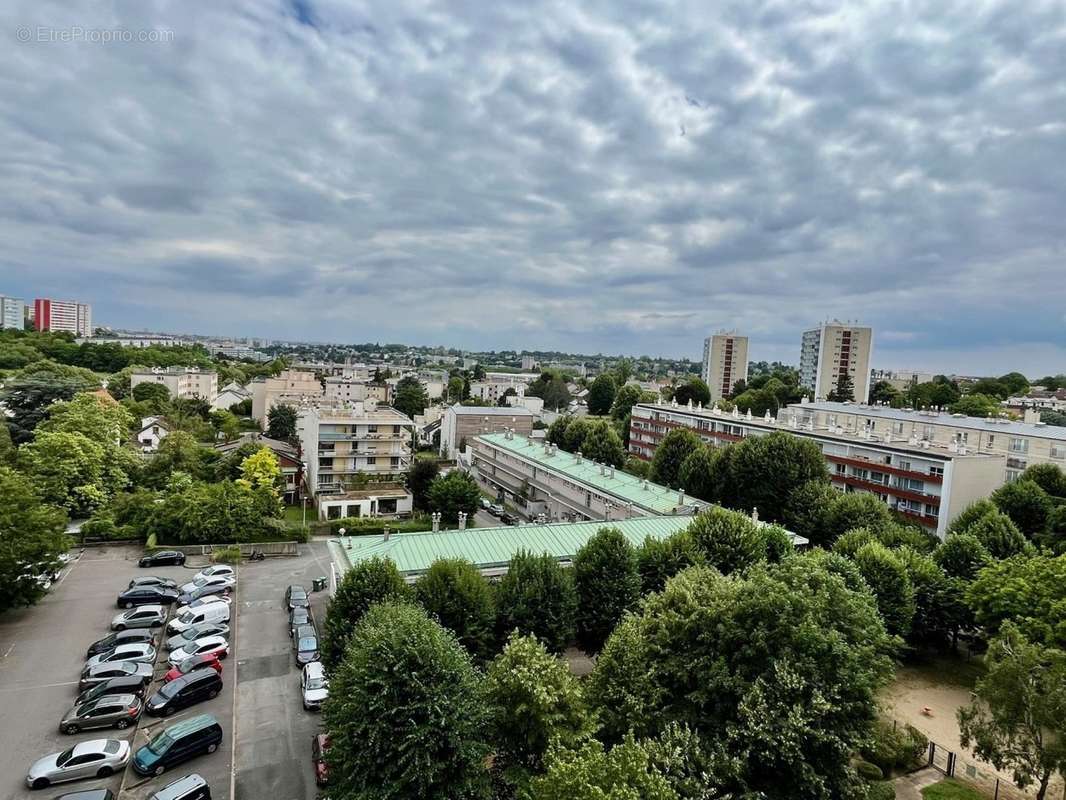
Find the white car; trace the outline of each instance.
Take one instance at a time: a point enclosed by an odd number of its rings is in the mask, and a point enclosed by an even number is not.
[[[231,586],[236,583],[234,575],[219,574],[209,576],[197,575],[193,580],[182,585],[179,590],[181,594],[188,594],[207,587],[220,586]]]
[[[236,572],[233,566],[222,564],[218,564],[202,569],[194,578],[202,577],[206,578],[220,576],[228,576],[236,580]]]
[[[130,758],[131,749],[128,741],[113,739],[98,739],[78,743],[65,751],[45,756],[34,763],[27,772],[26,784],[33,789],[42,789],[52,784],[84,778],[101,778],[108,777],[123,769]]]
[[[321,662],[316,661],[304,665],[301,677],[301,686],[304,710],[318,710],[323,702],[328,696],[329,692],[328,688],[329,684],[328,680],[325,676],[325,671]]]
[[[155,647],[147,643],[131,643],[118,645],[110,650],[93,656],[86,661],[86,668],[90,668],[102,663],[106,663],[126,661],[135,662],[154,663],[157,653]]]
[[[168,651],[176,650],[198,639],[210,636],[220,636],[228,639],[230,631],[228,624],[224,623],[200,623],[190,626],[181,632],[167,639],[164,645]]]
[[[175,667],[187,659],[195,655],[216,653],[219,659],[224,659],[228,654],[228,640],[221,636],[208,636],[193,641],[171,652],[168,660],[171,667]]]
[[[232,594],[218,594],[214,595],[208,595],[194,600],[187,604],[178,606],[175,611],[174,618],[181,617],[188,609],[196,609],[214,603],[223,603],[230,604],[232,601]]]

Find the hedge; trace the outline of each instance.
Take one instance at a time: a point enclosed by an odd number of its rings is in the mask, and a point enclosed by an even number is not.
[[[337,535],[340,529],[344,528],[347,535],[359,536],[366,535],[382,535],[386,526],[393,533],[427,531],[432,529],[432,522],[429,516],[422,515],[403,520],[376,518],[343,518],[328,521],[330,534]]]

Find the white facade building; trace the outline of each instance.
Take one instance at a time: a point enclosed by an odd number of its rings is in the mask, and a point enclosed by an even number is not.
[[[155,453],[158,449],[161,442],[170,432],[167,424],[161,417],[150,416],[142,419],[141,426],[137,436],[137,441],[142,453]]]
[[[837,387],[840,378],[847,376],[852,380],[854,399],[859,402],[864,402],[869,398],[870,364],[873,341],[872,328],[834,320],[805,331],[802,335],[799,371],[801,385],[813,393],[813,399],[822,400],[828,397]]]
[[[202,369],[195,367],[157,367],[155,368],[134,370],[131,374],[131,390],[142,383],[153,383],[166,386],[171,398],[184,399],[199,399],[212,402],[218,394],[217,372]]]
[[[79,336],[91,336],[93,332],[92,322],[91,305],[74,301],[56,300],[48,298],[36,298],[34,302],[34,321],[35,329],[39,331],[69,332]]]
[[[18,330],[22,330],[24,326],[25,314],[25,305],[21,299],[2,295],[0,295],[0,328],[9,328]]]

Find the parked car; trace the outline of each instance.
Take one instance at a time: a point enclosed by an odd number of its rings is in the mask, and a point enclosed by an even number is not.
[[[124,630],[114,632],[92,643],[87,650],[85,658],[89,658],[100,653],[106,652],[119,645],[139,643],[155,644],[155,633],[150,629],[141,628]]]
[[[293,637],[297,628],[304,625],[313,625],[313,619],[310,607],[299,606],[290,610],[289,627],[289,636]]]
[[[123,675],[98,682],[78,695],[74,703],[77,706],[91,701],[108,694],[132,694],[143,698],[147,686],[151,679],[150,675],[146,677],[135,674],[127,676]]]
[[[112,630],[119,631],[137,628],[141,629],[161,627],[166,620],[167,612],[163,606],[157,605],[143,605],[116,615],[113,619],[110,626]]]
[[[194,670],[162,685],[160,689],[148,699],[146,706],[147,714],[154,716],[167,716],[174,712],[204,700],[213,699],[221,692],[223,685],[220,673],[207,666],[202,666]]]
[[[206,597],[221,596],[228,596],[233,590],[234,582],[230,581],[223,581],[204,585],[190,592],[184,592],[178,596],[177,602],[183,606],[190,604],[192,601]]]
[[[137,750],[133,757],[133,770],[142,775],[160,775],[167,769],[201,754],[216,752],[224,736],[220,725],[213,715],[204,714],[185,719],[156,734],[148,743]]]
[[[158,576],[149,576],[135,577],[130,580],[128,588],[133,588],[139,586],[157,586],[174,589],[177,588],[177,583],[174,579]]]
[[[499,504],[491,504],[488,509],[491,514],[498,517],[502,516],[506,512],[503,506]]]
[[[86,669],[105,663],[120,662],[142,662],[154,664],[157,652],[153,645],[145,643],[131,643],[119,645],[109,651],[95,655],[89,658],[85,665]]]
[[[163,677],[163,683],[167,683],[176,679],[196,669],[203,667],[209,667],[221,674],[223,671],[223,667],[217,654],[213,653],[208,653],[190,657],[176,666],[168,670]]]
[[[155,586],[129,588],[117,596],[117,605],[121,608],[132,608],[138,605],[155,604],[168,605],[173,604],[178,597],[177,589]]]
[[[105,695],[93,700],[75,706],[63,716],[59,726],[60,732],[72,735],[91,728],[110,727],[125,729],[136,722],[142,711],[141,699],[132,694],[121,694],[119,695]]]
[[[499,515],[500,521],[505,525],[513,525],[519,521],[516,517],[509,513],[504,512]]]
[[[328,696],[328,680],[325,676],[325,671],[321,662],[316,661],[306,664],[303,668],[301,676],[301,687],[304,710],[319,710],[322,703]]]
[[[193,773],[168,784],[148,797],[147,800],[211,800],[212,795],[207,781],[200,774]]]
[[[197,639],[209,636],[222,636],[228,638],[230,631],[229,625],[225,623],[204,622],[196,625],[191,625],[181,632],[167,639],[164,646],[169,651],[176,650]]]
[[[236,577],[236,571],[233,566],[225,564],[217,564],[205,568],[199,571],[195,577],[202,577],[227,576]]]
[[[175,612],[176,617],[181,616],[186,610],[199,608],[214,603],[223,603],[230,604],[232,601],[232,594],[220,594],[216,595],[205,596],[192,601],[188,604],[180,605]]]
[[[315,774],[316,784],[320,787],[328,786],[328,767],[325,760],[330,746],[330,737],[326,734],[318,734],[313,737],[312,744],[312,758]]]
[[[310,607],[310,602],[306,591],[302,586],[296,585],[292,585],[287,588],[285,596],[287,607],[290,611],[295,608],[300,607]]]
[[[180,634],[192,626],[210,623],[228,623],[230,618],[230,604],[217,597],[203,599],[217,602],[196,602],[179,610],[174,619],[168,624],[167,629],[171,634]]]
[[[479,505],[481,509],[486,511],[490,510],[492,505],[490,501],[486,498],[482,497],[479,501]]]
[[[142,662],[108,662],[85,670],[80,677],[78,686],[80,691],[84,691],[98,683],[106,681],[112,678],[123,677],[142,677],[146,683],[151,679],[153,672],[153,665]]]
[[[184,566],[187,557],[179,551],[169,550],[163,550],[147,554],[141,557],[138,563],[139,567],[143,568],[148,567],[169,565]]]
[[[35,762],[28,771],[26,781],[29,788],[42,789],[52,784],[84,778],[107,777],[122,769],[130,759],[130,747],[128,742],[114,739],[99,739],[81,742],[62,752],[48,755]]]
[[[233,585],[236,581],[235,576],[231,573],[218,573],[210,575],[204,575],[198,574],[190,581],[183,584],[180,588],[181,593],[190,593],[205,586],[216,585]]]
[[[305,665],[319,660],[319,646],[317,634],[312,626],[303,626],[311,631],[303,635],[297,635],[294,640],[296,644],[296,660],[298,665]]]
[[[55,800],[115,800],[115,796],[110,789],[92,789],[69,793],[65,793],[53,799]]]
[[[229,644],[227,638],[220,636],[207,636],[188,643],[170,654],[168,661],[171,666],[176,666],[187,659],[195,655],[210,654],[216,654],[219,659],[224,659],[228,654]]]

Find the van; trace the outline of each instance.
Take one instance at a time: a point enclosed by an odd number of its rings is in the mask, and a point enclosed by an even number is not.
[[[211,800],[210,788],[205,779],[198,774],[193,773],[171,783],[149,796],[148,800]]]
[[[169,727],[154,736],[148,743],[137,750],[132,760],[135,772],[147,776],[160,775],[167,769],[201,754],[210,754],[217,750],[223,739],[223,734],[220,724],[214,716],[207,714],[188,718]]]
[[[212,699],[220,693],[223,687],[221,676],[215,669],[208,667],[201,667],[166,683],[147,701],[146,710],[150,716],[168,716],[176,711],[202,701]]]
[[[189,626],[205,623],[228,623],[230,616],[230,604],[222,602],[217,602],[186,610],[168,624],[168,631],[172,634],[182,634]]]

